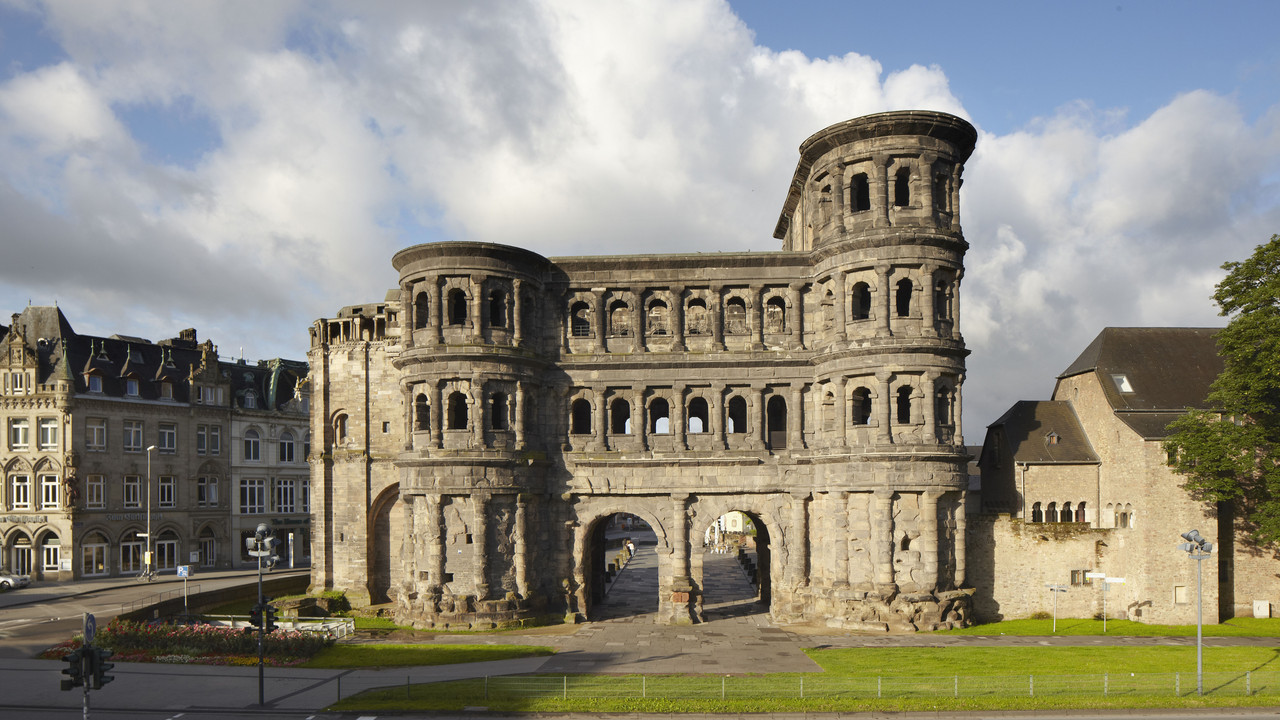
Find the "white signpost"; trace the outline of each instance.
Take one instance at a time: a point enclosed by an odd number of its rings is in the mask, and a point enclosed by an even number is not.
[[[1125,584],[1125,578],[1119,577],[1106,577],[1104,574],[1103,590],[1103,632],[1106,633],[1106,628],[1107,614],[1106,610],[1107,600],[1107,593],[1112,584]]]
[[[1064,593],[1068,591],[1068,586],[1061,584],[1054,584],[1050,583],[1045,585],[1051,592],[1053,599],[1053,633],[1056,633],[1057,601],[1058,593]]]
[[[190,576],[191,566],[189,565],[179,565],[177,568],[177,576],[183,579],[184,616],[188,616],[188,588],[187,583]]]

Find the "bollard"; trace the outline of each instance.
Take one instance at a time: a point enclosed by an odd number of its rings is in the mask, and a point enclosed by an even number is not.
[[[1104,697],[1109,694],[1109,674],[1105,672],[1103,677],[1104,683]]]
[[[877,697],[880,698],[882,697],[882,678],[879,676],[877,676]]]
[[[1180,691],[1180,672],[1175,672],[1175,696],[1180,696],[1181,692]]]
[[[804,697],[804,678],[800,676],[799,681],[799,695],[802,700]]]

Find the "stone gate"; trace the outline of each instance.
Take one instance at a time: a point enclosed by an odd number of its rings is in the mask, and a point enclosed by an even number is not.
[[[761,575],[773,620],[879,630],[929,629],[966,623],[964,499],[967,457],[958,420],[966,351],[958,324],[964,242],[958,208],[962,169],[977,140],[974,128],[954,115],[915,111],[871,115],[830,126],[806,140],[774,233],[782,251],[547,258],[514,246],[448,241],[405,248],[391,259],[401,281],[381,302],[350,306],[311,327],[314,547],[313,588],[339,588],[367,602],[395,602],[397,620],[423,627],[490,627],[552,617],[585,620],[604,573],[601,524],[618,512],[647,521],[658,537],[660,622],[693,623],[701,621],[703,533],[717,517],[736,509],[749,515],[767,542]]]

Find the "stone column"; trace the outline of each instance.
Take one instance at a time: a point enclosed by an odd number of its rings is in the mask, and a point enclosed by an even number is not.
[[[962,447],[965,445],[962,432],[962,395],[961,390],[964,379],[964,374],[958,375],[955,391],[955,398],[953,410],[955,431],[952,444]]]
[[[876,321],[876,336],[881,337],[889,336],[891,332],[890,324],[894,305],[894,292],[889,282],[890,270],[889,265],[876,265],[875,270],[881,296]]]
[[[807,504],[810,497],[809,493],[791,493],[792,524],[791,551],[789,555],[789,570],[791,584],[797,588],[809,585],[808,569],[809,537]]]
[[[446,295],[441,277],[437,276],[433,278],[434,282],[434,288],[433,292],[434,312],[430,313],[433,321],[434,335],[436,344],[443,344],[443,328],[447,320],[447,309],[445,299]]]
[[[709,319],[711,325],[712,341],[712,349],[717,352],[726,350],[724,341],[723,292],[723,286],[713,285],[711,289],[712,306]]]
[[[480,275],[471,275],[470,280],[472,294],[471,313],[472,329],[471,334],[472,342],[480,345],[483,341],[484,318],[483,320],[485,277]]]
[[[592,293],[594,298],[595,314],[594,320],[595,330],[593,344],[593,351],[597,353],[601,353],[605,352],[605,341],[607,326],[608,309],[605,307],[604,292],[604,288],[593,288]]]
[[[922,217],[937,218],[934,199],[933,180],[933,166],[937,156],[933,154],[922,154],[919,159],[917,167],[921,180],[920,187],[921,207],[923,212]]]
[[[525,382],[517,380],[516,384],[514,422],[514,426],[516,445],[516,449],[524,449],[527,445],[525,431]]]
[[[675,435],[675,446],[677,450],[688,450],[687,435],[687,428],[685,400],[686,386],[676,384],[673,388],[673,393],[670,422]]]
[[[847,328],[849,320],[848,313],[849,301],[846,274],[842,271],[837,271],[833,276],[833,283],[835,290],[835,299],[837,304],[836,313],[836,334],[835,339],[840,342],[848,341]]]
[[[952,166],[950,188],[950,202],[949,206],[951,221],[951,229],[958,232],[960,231],[960,214],[959,210],[960,206],[959,202],[961,181],[960,177],[962,166],[958,163]]]
[[[921,402],[923,434],[922,432],[922,441],[927,444],[937,444],[936,397],[935,399],[937,375],[931,371],[925,373],[922,378],[922,391],[924,396]]]
[[[836,431],[835,446],[842,449],[848,447],[848,429],[847,408],[848,400],[846,394],[846,379],[841,376],[833,379],[835,399],[835,414],[834,421]]]
[[[673,352],[682,352],[687,349],[685,341],[685,325],[684,286],[678,285],[671,288],[673,303],[671,310],[671,326],[670,331],[673,337],[672,348]]]
[[[443,394],[439,381],[431,383],[430,445],[436,448],[443,448],[443,431],[444,415],[446,410],[443,406]]]
[[[798,383],[790,386],[790,406],[788,414],[788,426],[787,430],[789,436],[788,445],[792,452],[802,450],[805,446],[803,435],[803,420],[804,416],[803,397],[803,385]]]
[[[428,590],[437,593],[443,588],[445,573],[445,551],[446,527],[444,517],[444,495],[430,495],[428,503],[428,514],[426,532],[428,539]]]
[[[640,451],[648,450],[647,439],[647,409],[645,405],[645,386],[632,386],[631,429],[638,442],[638,447]]]
[[[646,330],[643,302],[644,298],[644,287],[631,289],[634,300],[634,306],[632,314],[633,322],[633,352],[642,353],[648,350],[645,338]]]
[[[478,375],[471,379],[471,412],[470,416],[471,426],[471,448],[486,448],[485,436],[486,414],[485,391],[484,382]]]
[[[596,441],[597,449],[602,451],[608,449],[606,441],[606,433],[610,426],[610,420],[609,397],[607,397],[607,388],[596,388],[596,397],[598,398],[599,406],[597,410],[598,420],[596,431]]]
[[[921,557],[924,575],[921,585],[923,590],[936,591],[938,586],[939,558],[938,509],[938,500],[942,493],[938,491],[926,491],[920,495],[920,529]]]
[[[764,288],[759,285],[750,285],[750,296],[751,306],[748,310],[749,331],[751,335],[751,350],[756,351],[764,350],[763,335],[763,298]]]
[[[876,436],[876,444],[888,444],[892,442],[892,425],[895,399],[892,395],[891,381],[892,373],[888,371],[880,371],[875,374],[878,385],[878,393],[880,400],[878,409],[878,422]]]
[[[766,444],[766,434],[768,429],[765,396],[766,388],[762,385],[752,385],[750,394],[748,398],[748,417],[749,423],[754,425],[754,428],[747,428],[750,449],[763,449]],[[754,422],[750,421],[751,416],[755,418]]]
[[[515,573],[516,591],[522,599],[526,599],[529,593],[528,578],[528,549],[529,545],[527,536],[528,514],[528,500],[526,495],[522,493],[516,496],[516,511],[514,533],[513,561]]]
[[[511,323],[514,339],[513,345],[518,346],[522,345],[523,339],[523,323],[522,314],[523,306],[522,295],[523,281],[516,278],[513,282],[512,314]]]
[[[573,302],[573,293],[567,292],[560,299],[560,303],[563,313],[560,338],[562,353],[566,355],[570,353],[571,345],[573,318],[572,308]]]
[[[872,177],[868,179],[871,184],[872,195],[871,200],[875,214],[874,227],[879,228],[890,227],[889,210],[889,184],[891,180],[888,170],[889,166],[892,162],[892,158],[886,155],[877,155],[874,159],[872,171]]]
[[[476,493],[472,495],[473,505],[473,558],[477,600],[485,600],[489,597],[488,574],[488,567],[489,561],[487,548],[489,506],[490,499],[487,494]]]
[[[689,558],[688,493],[672,493],[671,497],[673,541],[672,546],[672,574],[676,585],[684,584],[691,585]]]
[[[966,583],[967,522],[966,515],[967,492],[962,490],[959,494],[959,505],[956,511],[956,534],[954,543],[955,561],[955,576],[954,581],[956,587],[964,587]]]
[[[708,407],[710,430],[713,434],[713,447],[717,450],[727,450],[725,427],[726,404],[725,397],[726,386],[722,383],[714,383],[712,387],[712,400]]]
[[[791,336],[791,350],[804,350],[803,333],[803,283],[793,283],[789,285],[790,291],[790,302],[788,308],[788,325]]]
[[[892,508],[893,490],[876,490],[873,494],[872,525],[874,555],[873,559],[875,583],[882,593],[890,594],[897,590],[894,580],[893,558],[894,546]]]
[[[828,541],[832,543],[835,578],[832,585],[837,589],[843,589],[849,587],[849,534],[848,530],[849,518],[848,497],[849,493],[845,491],[834,491],[831,495],[835,513],[832,536]]]
[[[831,170],[831,180],[833,191],[833,205],[835,224],[838,233],[843,233],[845,229],[845,220],[847,216],[845,177],[846,167],[843,162],[837,162]]]
[[[960,330],[960,288],[963,271],[958,269],[955,279],[950,299],[950,317],[952,324],[951,339],[960,339],[961,335]]]

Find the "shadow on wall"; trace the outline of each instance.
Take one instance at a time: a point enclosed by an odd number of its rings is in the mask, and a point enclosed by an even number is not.
[[[978,624],[1001,621],[1004,617],[999,602],[994,598],[995,576],[995,550],[994,527],[1000,516],[995,514],[969,515],[966,519],[966,584],[976,590],[972,597],[973,609],[973,621]]]

